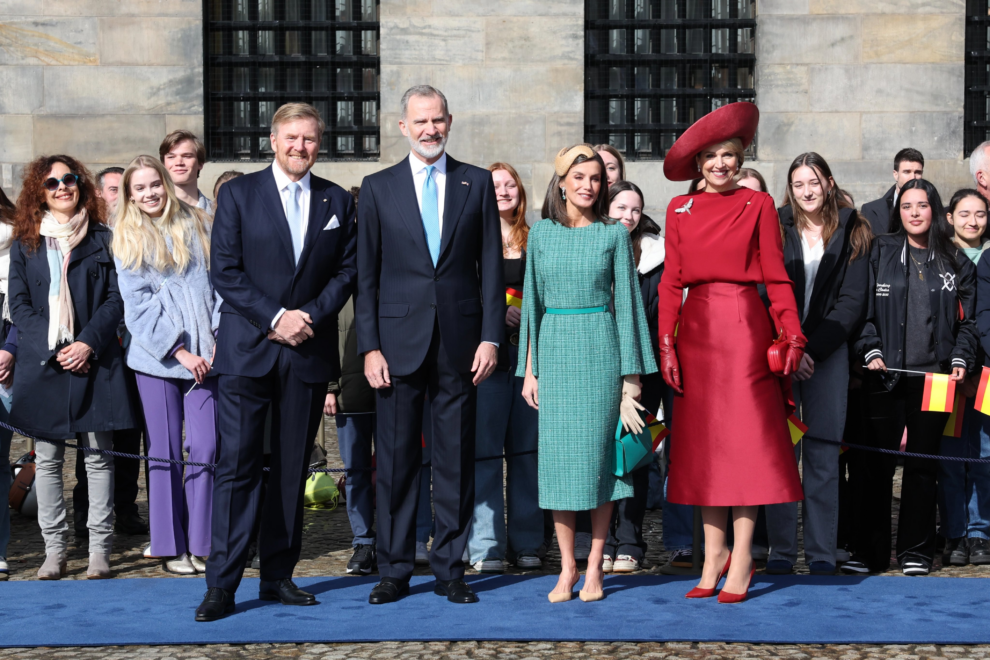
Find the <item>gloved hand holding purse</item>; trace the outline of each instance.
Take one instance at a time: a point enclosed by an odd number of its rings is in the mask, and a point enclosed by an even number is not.
[[[785,360],[784,376],[789,375],[795,372],[799,368],[804,351],[805,341],[804,337],[799,335],[790,335],[786,337],[787,348]]]
[[[638,412],[647,410],[638,401],[641,395],[641,388],[638,375],[628,375],[623,378],[622,393],[620,404],[620,417],[624,430],[639,435],[645,426],[645,422]]]

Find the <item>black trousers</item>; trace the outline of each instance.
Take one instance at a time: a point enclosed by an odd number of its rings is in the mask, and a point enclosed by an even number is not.
[[[283,350],[271,371],[261,378],[223,375],[219,377],[219,424],[220,444],[214,484],[211,551],[206,570],[207,585],[235,592],[241,579],[262,495],[265,419],[271,405],[272,409],[271,444],[271,468],[267,490],[260,511],[259,553],[262,579],[268,581],[291,578],[301,550],[303,509],[302,502],[308,466],[318,426],[321,421],[327,383],[305,383],[292,374],[287,351]]]
[[[378,390],[376,451],[377,461],[377,486],[378,564],[380,576],[408,581],[413,571],[415,555],[415,535],[422,460],[422,432],[425,398],[429,396],[433,431],[431,453],[433,498],[435,529],[430,561],[435,576],[441,580],[460,579],[464,573],[463,553],[466,545],[474,506],[474,477],[476,392],[471,373],[459,373],[452,365],[443,346],[439,328],[436,324],[424,363],[412,374],[391,377],[392,387]]]
[[[857,499],[854,494],[854,487],[848,474],[851,451],[840,454],[839,460],[839,469],[837,547],[853,551],[853,524]],[[855,444],[864,444],[864,438],[868,435],[863,400],[864,396],[862,388],[848,389],[846,424],[843,438],[848,442]]]
[[[918,376],[902,376],[892,391],[887,391],[878,378],[868,376],[864,382],[864,402],[868,433],[862,439],[864,445],[897,450],[906,424],[908,452],[938,455],[943,432],[949,413],[921,412],[925,378]],[[849,459],[850,483],[855,500],[853,528],[855,556],[875,572],[887,571],[890,565],[892,497],[893,483],[898,457],[874,452],[851,450]],[[907,560],[919,560],[931,566],[934,558],[936,537],[937,480],[938,461],[905,457],[904,463],[896,548],[897,561],[902,564]]]

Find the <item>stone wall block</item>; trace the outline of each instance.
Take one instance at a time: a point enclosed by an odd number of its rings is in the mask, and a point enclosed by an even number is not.
[[[772,64],[818,64],[824,62],[840,64],[858,62],[862,48],[861,23],[859,17],[841,16],[822,16],[818,17],[798,16],[776,16],[758,21],[757,44],[757,61],[761,67]]]
[[[172,65],[201,66],[203,62],[203,27],[201,19],[179,18],[129,18],[99,18],[99,45],[100,61],[102,65],[146,65],[167,66]]]
[[[50,16],[78,16],[95,17],[104,16],[113,17],[132,16],[155,17],[183,17],[203,19],[203,0],[43,0],[44,14]],[[36,0],[37,4],[42,4],[41,0]]]
[[[142,114],[203,114],[203,71],[201,67],[102,67],[45,67],[45,113],[64,115]]]
[[[508,16],[513,17],[532,16],[577,17],[582,20],[584,16],[584,0],[511,0],[472,2],[467,2],[463,0],[433,0],[433,14],[439,16]]]
[[[0,161],[7,163],[16,162],[22,163],[30,161],[35,157],[32,122],[32,117],[28,115],[0,115]]]
[[[34,116],[34,144],[36,153],[66,153],[78,158],[93,169],[98,165],[111,165],[126,164],[138,154],[158,154],[157,150],[165,131],[165,115],[108,115],[97,116]]]
[[[93,18],[31,18],[8,19],[0,22],[0,65],[94,65],[99,63],[97,52],[97,19]]]
[[[546,115],[547,136],[545,162],[552,163],[555,159],[560,149],[570,145],[584,142],[584,115],[579,113],[556,113]]]
[[[965,54],[965,17],[962,12],[957,15],[934,15],[928,14],[906,15],[872,15],[863,17],[863,62],[915,63],[936,63],[963,62]]]
[[[438,64],[442,65],[480,63],[484,61],[485,36],[483,19],[464,18],[400,18],[381,21],[381,60],[384,68],[389,65]]]
[[[2,66],[0,70],[0,98],[0,115],[13,114],[31,114],[39,111],[43,104],[44,94],[43,67],[37,66]]]
[[[564,65],[568,63],[584,64],[584,24],[580,14],[572,17],[559,16],[550,18],[534,17],[506,18],[490,18],[485,21],[485,60],[490,64]]]
[[[488,67],[476,66],[441,66],[434,72],[434,82],[447,96],[452,114],[456,115],[460,112],[489,112],[580,113],[584,113],[584,68],[582,64],[571,66],[530,67],[501,65]]]
[[[450,104],[454,106],[448,91],[436,83],[435,69],[427,67],[394,65],[394,66],[381,66],[380,80],[381,108],[383,112],[401,112],[401,98],[405,91],[413,86],[425,84],[437,86],[447,97]],[[455,107],[451,107],[451,111],[454,111]]]
[[[0,16],[38,16],[43,15],[43,0],[0,0]]]
[[[205,136],[204,117],[202,114],[191,114],[187,115],[181,114],[173,114],[171,115],[166,115],[165,121],[166,125],[166,134],[176,130],[186,130],[198,135],[201,139]]]
[[[815,14],[932,14],[951,14],[964,15],[966,0],[810,0],[810,13]],[[774,0],[783,4],[791,0]],[[761,4],[761,13],[763,13],[764,0]]]
[[[960,64],[868,64],[857,66],[811,66],[810,79],[815,81],[810,90],[811,112],[962,112],[964,96],[964,65]]]
[[[392,112],[381,112],[380,147],[380,161],[383,166],[393,164],[408,155],[409,149],[408,139],[402,134],[398,126],[398,122],[400,118],[400,109],[396,106]]]
[[[778,15],[800,15],[809,13],[809,0],[759,0],[758,5],[759,16]]]
[[[758,136],[758,151],[761,160],[790,161],[802,152],[815,151],[828,160],[856,160],[862,157],[860,118],[859,113],[821,113],[812,115],[799,113],[762,113]]]
[[[381,0],[379,8],[379,16],[381,20],[392,18],[411,16],[432,16],[434,13],[432,0]]]
[[[760,106],[778,112],[807,112],[809,105],[809,70],[807,65],[768,65],[757,67],[756,91]]]
[[[926,159],[962,159],[962,151],[964,122],[962,112],[918,112],[914,113],[866,113],[862,115],[863,157],[868,160],[892,159],[894,152],[905,147],[913,147],[922,152]]]
[[[542,162],[546,153],[546,121],[544,116],[531,114],[503,114],[461,114],[452,126],[448,149],[453,156],[459,160],[485,167],[495,161],[521,162]]]

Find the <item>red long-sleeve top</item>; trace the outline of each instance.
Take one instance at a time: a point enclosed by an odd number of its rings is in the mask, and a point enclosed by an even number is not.
[[[659,334],[673,336],[683,298],[683,289],[707,283],[765,284],[774,311],[788,336],[795,335],[803,338],[792,282],[785,269],[779,221],[772,198],[768,194],[741,187],[725,193],[695,193],[674,198],[668,207],[666,218],[665,243],[665,267],[659,286]]]

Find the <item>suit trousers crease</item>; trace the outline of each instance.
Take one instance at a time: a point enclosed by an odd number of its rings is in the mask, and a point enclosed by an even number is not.
[[[476,391],[470,373],[459,373],[449,359],[436,322],[424,362],[411,374],[392,377],[392,386],[378,391],[377,460],[378,555],[380,576],[409,581],[414,567],[416,514],[419,502],[424,400],[428,395],[431,405],[433,437],[431,463],[436,530],[430,556],[431,567],[438,580],[460,579],[464,573],[463,553],[467,543],[474,502],[475,417]]]
[[[206,571],[207,585],[235,592],[241,579],[261,498],[265,421],[270,405],[273,411],[271,437],[271,468],[267,490],[260,511],[259,553],[262,579],[268,581],[291,578],[301,551],[303,509],[302,503],[308,466],[325,399],[326,383],[305,383],[292,373],[289,350],[283,348],[269,373],[259,378],[219,375],[218,417],[221,440],[214,483],[211,551]]]

